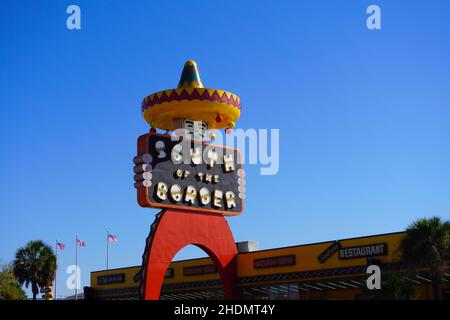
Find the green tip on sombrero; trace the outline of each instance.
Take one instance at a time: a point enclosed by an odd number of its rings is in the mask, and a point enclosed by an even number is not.
[[[188,60],[185,64],[182,73],[178,86],[178,88],[187,88],[185,87],[194,88],[204,88],[204,86],[200,78],[199,72],[198,70],[197,63],[193,60]]]

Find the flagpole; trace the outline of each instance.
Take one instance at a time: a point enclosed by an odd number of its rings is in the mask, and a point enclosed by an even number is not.
[[[78,242],[78,238],[76,234],[76,260],[75,267],[76,265],[75,274],[75,300],[77,300],[77,293],[78,277],[78,261],[77,263],[78,259],[77,254]]]
[[[107,231],[106,244],[107,242],[107,249],[106,264],[106,270],[110,269],[109,268],[109,231]]]
[[[56,240],[55,247],[56,264],[55,275],[54,287],[54,291],[55,297],[54,295],[54,300],[56,300],[57,296],[57,278],[58,260],[58,240]]]

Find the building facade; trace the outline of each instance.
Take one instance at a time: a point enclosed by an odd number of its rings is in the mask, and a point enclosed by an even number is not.
[[[387,272],[395,272],[415,287],[414,299],[432,299],[430,272],[425,268],[413,270],[399,260],[398,244],[405,233],[394,233],[370,236],[248,252],[242,252],[237,255],[238,284],[243,300],[285,299],[316,300],[343,299],[350,300],[367,298],[366,282],[369,275],[366,268],[370,265],[379,265],[383,275]],[[215,266],[210,258],[201,258],[172,262],[167,270],[160,297],[162,299],[223,299],[223,284]],[[135,276],[139,272],[140,266],[91,272],[91,286],[85,289],[86,297],[97,299],[139,299],[139,283]],[[445,300],[450,298],[450,270],[448,270],[442,281],[442,293]]]

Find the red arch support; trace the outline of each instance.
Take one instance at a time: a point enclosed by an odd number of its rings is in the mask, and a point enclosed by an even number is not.
[[[191,244],[199,247],[205,251],[213,260],[223,281],[225,298],[230,299],[236,299],[240,298],[240,293],[237,287],[237,248],[232,233],[224,216],[176,210],[166,210],[162,215],[153,233],[153,236],[146,253],[147,257],[145,266],[143,296],[144,300],[158,300],[166,271],[176,253],[186,246]]]

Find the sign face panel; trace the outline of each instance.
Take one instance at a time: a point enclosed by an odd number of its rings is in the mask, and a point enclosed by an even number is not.
[[[361,258],[377,256],[383,256],[388,254],[387,245],[386,243],[379,243],[375,244],[372,244],[360,246],[341,248],[339,251],[339,260],[350,259]]]
[[[138,155],[135,159],[135,186],[138,191],[138,201],[140,205],[146,207],[179,209],[213,213],[225,215],[236,215],[241,213],[243,209],[243,199],[245,195],[245,173],[242,168],[241,155],[238,150],[195,140],[175,138],[168,135],[162,135],[149,133],[138,138]]]
[[[191,276],[200,275],[217,273],[217,266],[213,264],[209,264],[211,265],[202,265],[198,266],[186,267],[183,269],[183,275],[186,276]]]
[[[286,255],[288,256],[283,256],[271,257],[267,258],[255,259],[253,263],[255,269],[266,268],[278,267],[294,265],[296,264],[295,255]]]
[[[334,253],[340,249],[340,245],[338,241],[335,241],[328,247],[317,257],[320,263],[323,263],[327,261]]]
[[[125,275],[124,273],[120,273],[118,274],[114,274],[99,276],[97,278],[97,284],[100,285],[104,285],[120,283],[124,283],[125,281]]]

